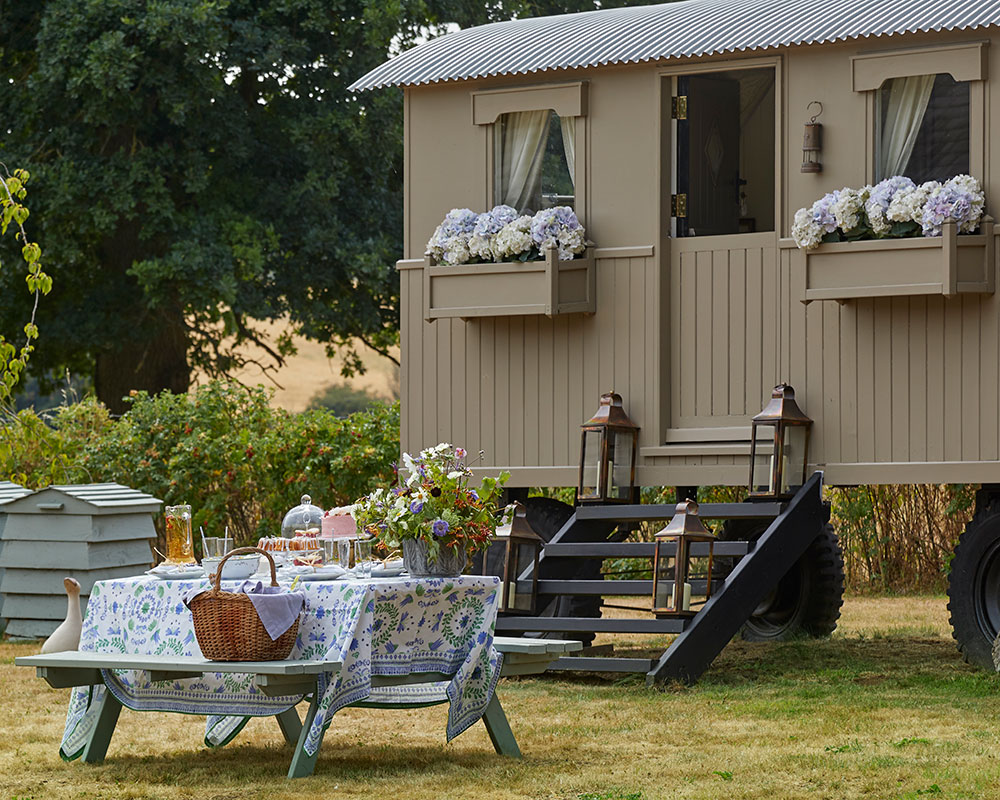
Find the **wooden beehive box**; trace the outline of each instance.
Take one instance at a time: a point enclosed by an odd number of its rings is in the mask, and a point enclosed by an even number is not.
[[[29,490],[15,483],[7,481],[0,481],[0,556],[2,556],[2,545],[3,531],[6,515],[4,506],[10,502],[29,493]],[[3,597],[0,593],[0,630],[2,630],[2,622],[5,618],[3,611]],[[0,567],[0,584],[2,582],[4,570]]]
[[[0,586],[3,616],[8,620],[6,632],[12,636],[37,637],[50,635],[67,614],[63,578],[72,576],[79,581],[84,605],[95,581],[138,575],[152,564],[151,544],[156,538],[152,515],[160,509],[161,501],[149,495],[115,483],[67,486],[52,486],[13,499],[2,506],[6,519],[0,534],[0,566],[3,570]]]

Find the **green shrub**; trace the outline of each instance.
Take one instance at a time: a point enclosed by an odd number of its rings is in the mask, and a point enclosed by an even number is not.
[[[102,406],[92,399],[66,406],[48,416],[25,412],[6,417],[0,430],[0,473],[31,487],[63,482],[115,481],[154,495],[169,505],[189,502],[193,508],[195,531],[200,524],[210,536],[219,534],[227,524],[240,545],[254,543],[259,535],[277,535],[284,513],[308,493],[321,508],[347,504],[379,485],[388,485],[399,449],[399,405],[378,405],[342,420],[326,409],[295,414],[269,407],[270,393],[262,387],[248,389],[237,384],[212,382],[186,395],[132,393],[129,412],[113,423]]]

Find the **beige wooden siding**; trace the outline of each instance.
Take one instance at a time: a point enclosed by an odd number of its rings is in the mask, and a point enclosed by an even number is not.
[[[966,295],[950,299],[941,296],[864,299],[838,303],[828,301],[800,304],[802,275],[792,269],[791,251],[781,251],[780,282],[785,329],[781,334],[780,372],[799,390],[803,409],[815,419],[813,456],[817,463],[830,465],[831,481],[879,479],[884,480],[1000,480],[1000,465],[988,466],[1000,456],[998,421],[1000,410],[998,300],[992,295]],[[965,466],[940,467],[944,465],[964,462]]]
[[[675,239],[671,243],[670,300],[669,330],[671,347],[670,434],[686,429],[744,426],[749,439],[749,417],[758,412],[777,377],[778,329],[777,306],[778,268],[775,233],[761,233],[732,236]]]
[[[657,329],[658,278],[651,247],[597,250],[597,285],[598,311],[595,315],[523,316],[427,322],[423,319],[422,264],[416,261],[400,262],[404,342],[402,368],[402,448],[411,452],[444,440],[464,446],[471,452],[486,450],[485,465],[515,468],[514,483],[530,484],[534,468],[555,466],[573,471],[579,461],[579,426],[596,410],[600,393],[612,389],[622,393],[628,413],[644,421],[643,443],[658,443],[658,386],[660,341],[649,332]]]

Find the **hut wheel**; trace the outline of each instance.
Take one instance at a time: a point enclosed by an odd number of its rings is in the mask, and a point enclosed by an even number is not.
[[[831,524],[825,524],[822,530],[799,561],[760,602],[742,628],[742,637],[749,641],[782,641],[800,636],[821,637],[830,635],[836,627],[842,603],[844,584],[844,575],[842,554],[836,534]],[[721,539],[755,541],[767,528],[767,523],[730,520],[725,523],[721,532]]]
[[[983,490],[977,496],[976,512],[960,537],[951,562],[948,590],[950,621],[959,650],[968,663],[994,671],[992,648],[1000,628],[1000,496],[991,491]]]

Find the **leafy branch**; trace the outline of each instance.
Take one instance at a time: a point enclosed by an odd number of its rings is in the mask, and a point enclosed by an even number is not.
[[[42,270],[40,246],[28,239],[24,224],[30,214],[28,208],[20,202],[27,196],[26,185],[31,175],[25,170],[16,168],[12,176],[4,164],[0,162],[0,185],[3,189],[0,199],[2,214],[0,221],[0,236],[5,235],[12,221],[16,226],[15,239],[22,243],[21,254],[27,266],[26,280],[29,293],[33,294],[33,303],[30,319],[23,329],[25,340],[20,350],[0,333],[0,402],[8,401],[34,349],[33,341],[38,338],[38,330],[35,319],[41,295],[50,293],[52,285],[52,278]]]

